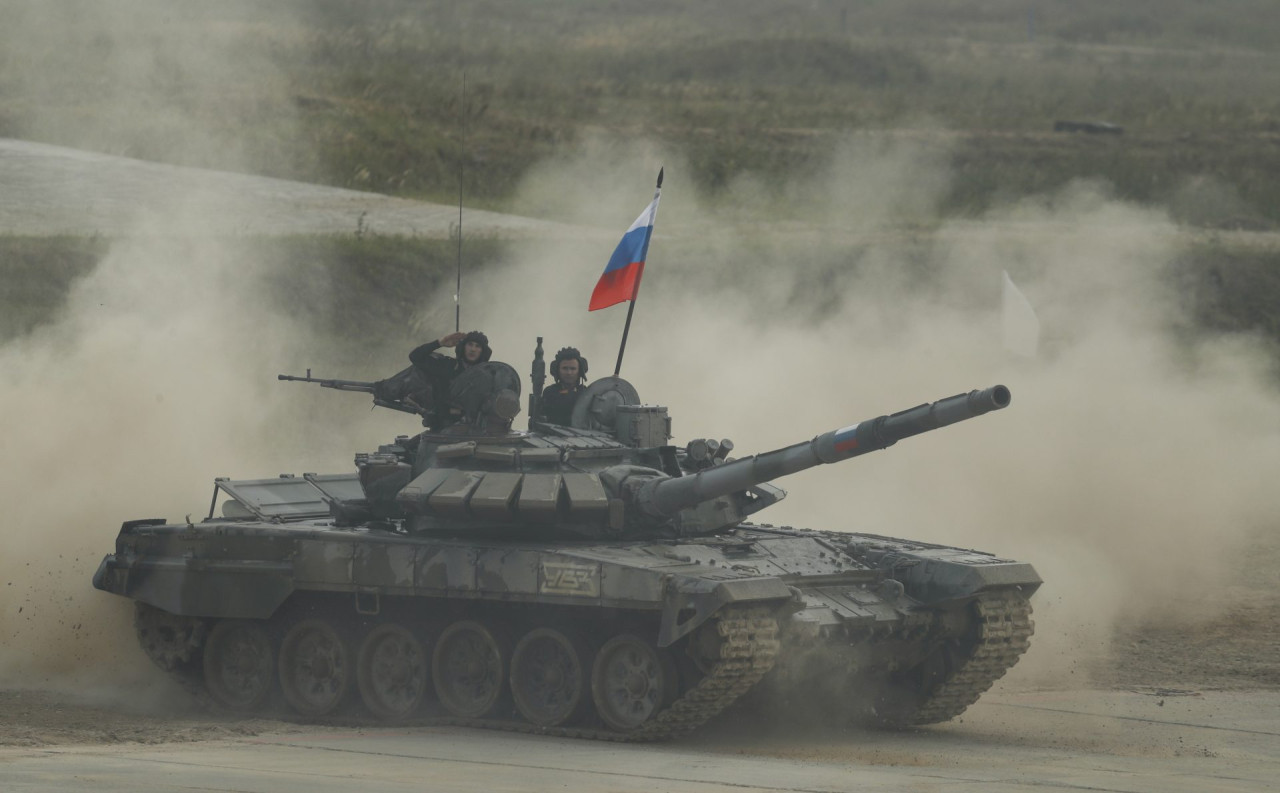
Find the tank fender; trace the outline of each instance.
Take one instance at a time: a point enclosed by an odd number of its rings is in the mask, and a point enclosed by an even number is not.
[[[664,583],[665,596],[657,642],[658,647],[666,647],[690,633],[724,606],[732,603],[774,601],[780,607],[793,598],[793,590],[777,578],[757,578],[718,582],[697,578],[678,578],[669,575]]]
[[[95,572],[92,579],[92,584],[94,588],[111,593],[118,594],[123,594],[116,590],[114,576],[109,577],[113,571],[109,569],[109,563],[115,559],[114,555],[106,555]]]
[[[115,555],[107,555],[93,577],[94,588],[143,602],[175,615],[218,618],[264,619],[271,616],[294,590],[291,563],[245,562],[209,562],[193,564],[197,560],[175,559],[148,560],[144,562],[123,560]]]
[[[982,591],[1017,587],[1030,596],[1043,581],[1030,564],[1002,559],[979,553],[948,549],[939,549],[913,553],[889,553],[878,559],[879,566],[904,586],[907,594],[925,604],[936,604],[970,597]]]

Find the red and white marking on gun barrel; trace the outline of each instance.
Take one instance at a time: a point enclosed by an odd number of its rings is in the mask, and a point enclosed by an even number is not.
[[[856,449],[858,445],[856,437],[856,431],[861,422],[857,424],[851,425],[837,430],[833,438],[834,446],[835,451],[842,453]]]

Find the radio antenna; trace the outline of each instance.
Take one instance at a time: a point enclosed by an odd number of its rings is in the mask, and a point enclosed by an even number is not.
[[[455,332],[460,332],[460,300],[462,263],[463,201],[464,173],[467,138],[467,117],[465,67],[462,72],[462,95],[461,100],[462,130],[459,160],[459,188],[457,236],[457,250],[455,298]]]

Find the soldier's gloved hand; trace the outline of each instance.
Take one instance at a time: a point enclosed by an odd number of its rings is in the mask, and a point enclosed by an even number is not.
[[[454,347],[466,336],[466,332],[455,332],[439,338],[438,343],[444,347]]]

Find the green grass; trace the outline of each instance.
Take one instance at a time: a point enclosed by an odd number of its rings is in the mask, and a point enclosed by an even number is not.
[[[1192,246],[1174,265],[1173,272],[1183,286],[1183,292],[1191,304],[1196,328],[1226,333],[1244,333],[1256,335],[1269,341],[1275,351],[1280,354],[1280,307],[1274,298],[1280,291],[1280,253],[1231,247],[1217,240]]]
[[[772,180],[797,169],[816,168],[835,141],[850,130],[916,127],[923,120],[960,133],[948,143],[963,174],[942,206],[959,215],[981,212],[998,198],[1038,192],[1080,177],[1107,176],[1122,199],[1165,202],[1189,180],[1210,173],[1234,186],[1248,214],[1271,224],[1280,220],[1280,194],[1265,175],[1280,165],[1272,133],[1280,128],[1280,70],[1275,69],[1280,15],[1269,3],[1241,3],[1229,13],[1208,14],[1195,3],[1139,3],[1118,12],[1103,3],[1037,3],[1036,42],[1026,43],[1026,3],[765,3],[705,6],[602,4],[564,1],[524,5],[489,1],[452,13],[437,5],[415,14],[403,3],[380,2],[367,20],[319,17],[313,38],[299,43],[297,52],[323,50],[307,79],[318,95],[364,96],[368,134],[333,148],[320,138],[334,181],[356,175],[374,187],[427,197],[448,195],[464,162],[476,195],[500,203],[532,162],[600,127],[622,137],[652,136],[688,154],[696,186],[713,195],[746,171]],[[1063,140],[1049,132],[1057,118],[1106,119],[1127,127],[1121,141]],[[385,143],[382,129],[402,129],[406,121],[415,132],[414,156]],[[465,64],[470,88],[466,111],[460,107],[460,75]],[[469,156],[460,141],[464,127],[478,156]]]
[[[242,239],[237,242],[250,247],[261,262],[272,303],[329,345],[348,352],[366,349],[370,339],[413,345],[421,342],[410,335],[411,322],[431,292],[453,288],[457,252],[456,241],[367,235]],[[109,250],[108,241],[97,238],[0,236],[0,342],[24,335],[57,317],[75,280],[88,274]],[[484,268],[501,257],[505,245],[494,240],[468,239],[463,257],[467,268]]]
[[[277,304],[331,345],[366,348],[372,338],[381,345],[390,340],[412,347],[421,342],[410,336],[410,327],[429,295],[440,290],[453,290],[456,269],[457,241],[371,235],[258,239],[252,245],[269,273],[267,285]],[[463,262],[468,269],[486,267],[501,258],[506,244],[492,240],[467,239]]]
[[[995,205],[1053,191],[1075,179],[1103,180],[1117,198],[1163,208],[1181,223],[1211,229],[1280,229],[1280,60],[1280,3],[1252,0],[1210,6],[1195,0],[836,0],[745,0],[733,3],[475,0],[467,4],[412,0],[295,0],[267,5],[236,0],[167,13],[163,0],[80,5],[0,0],[0,133],[168,162],[252,172],[453,203],[462,171],[469,206],[551,213],[547,207],[519,203],[518,186],[539,162],[572,154],[594,135],[619,143],[654,140],[689,164],[680,185],[724,206],[737,205],[736,178],[749,174],[791,200],[780,211],[802,219],[814,208],[794,187],[823,172],[852,134],[881,147],[906,139],[921,157],[946,163],[951,177],[932,218],[912,215],[911,224],[980,215]],[[362,327],[397,333],[416,296],[438,286],[453,264],[449,243],[352,237],[262,242],[287,272],[313,272],[341,284],[344,303],[332,307],[335,339]],[[101,241],[0,240],[1,336],[22,334],[55,311],[67,287],[103,249]],[[1276,294],[1274,255],[1209,246],[1189,254],[1199,320],[1210,327],[1280,334],[1268,296]],[[1055,119],[1107,120],[1126,127],[1121,137],[1055,134]],[[468,248],[482,262],[499,254],[481,241]]]
[[[185,18],[140,13],[119,24],[90,15],[55,44],[19,32],[0,40],[0,133],[159,160],[240,170],[441,201],[456,200],[461,170],[471,204],[502,209],[533,165],[601,133],[623,140],[654,139],[683,154],[694,170],[681,178],[708,197],[717,197],[742,173],[770,180],[822,167],[834,146],[852,131],[943,130],[958,176],[940,208],[949,214],[974,215],[1005,199],[1052,189],[1076,178],[1104,177],[1121,198],[1167,205],[1210,175],[1238,200],[1232,214],[1247,225],[1280,225],[1280,145],[1280,4],[1251,0],[1211,7],[1193,0],[1134,0],[1121,6],[1099,0],[746,0],[736,3],[630,3],[575,0],[445,2],[297,0],[263,9],[242,0],[193,9]],[[1050,129],[1059,118],[1111,120],[1127,129],[1119,139],[1056,135]],[[1028,38],[1028,10],[1034,8],[1034,40]]]
[[[243,241],[265,265],[265,287],[277,309],[287,313],[331,351],[331,360],[363,361],[373,339],[380,348],[407,349],[421,342],[411,327],[428,294],[453,288],[457,249],[454,241],[371,235],[270,238]],[[1273,299],[1280,291],[1280,250],[1258,250],[1211,239],[1187,247],[1169,267],[1168,276],[1177,282],[1189,331],[1256,335],[1268,341],[1280,358],[1280,304]],[[89,273],[109,248],[104,239],[0,237],[0,343],[19,337],[57,317],[73,281]],[[784,302],[799,312],[819,312],[836,308],[821,301],[838,300],[838,292],[829,289],[831,279],[861,259],[859,249],[827,251],[823,260],[814,261],[798,278]],[[927,237],[903,239],[899,252],[907,272],[927,290],[936,275],[933,249]],[[483,269],[504,258],[505,243],[475,238],[465,245],[466,268]],[[710,253],[695,243],[683,250],[667,252],[668,265],[678,269]],[[748,268],[743,271],[744,284],[754,277],[767,277],[767,268]],[[756,253],[766,259],[780,253],[764,244]]]
[[[0,237],[0,341],[20,336],[49,321],[61,310],[68,291],[76,280],[89,273],[107,251],[109,245],[105,239],[74,237],[7,237]]]

